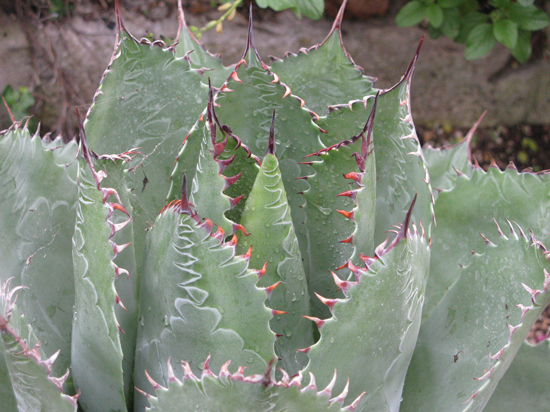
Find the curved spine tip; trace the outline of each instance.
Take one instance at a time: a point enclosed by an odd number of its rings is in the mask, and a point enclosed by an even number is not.
[[[407,213],[404,221],[397,235],[388,247],[382,254],[386,253],[398,244],[402,239],[406,238],[411,217],[413,209],[417,199],[418,194],[415,194],[410,207]]]
[[[16,124],[17,122],[17,121],[10,108],[3,96],[2,95],[2,99],[5,106],[8,112],[10,118],[12,122],[12,124]]]
[[[179,213],[182,214],[187,214],[193,217],[193,213],[190,207],[190,205],[187,194],[187,180],[185,172],[183,174],[182,184],[181,195],[181,199],[179,203]]]
[[[276,153],[276,145],[274,133],[275,132],[274,128],[274,124],[276,111],[274,108],[271,119],[269,136],[268,145],[265,154],[266,155],[270,154],[275,155]]]

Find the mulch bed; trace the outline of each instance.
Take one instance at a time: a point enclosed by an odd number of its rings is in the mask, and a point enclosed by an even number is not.
[[[501,126],[493,128],[480,127],[477,131],[472,142],[472,155],[486,171],[493,159],[501,169],[505,168],[510,162],[514,163],[519,171],[532,169],[533,173],[550,169],[550,124],[540,125],[529,125],[525,124],[508,127]],[[432,128],[417,127],[417,132],[422,144],[428,143],[435,147],[439,147],[460,141],[467,133],[468,129],[451,129],[436,125]],[[548,306],[532,328],[527,338],[528,343],[536,344],[548,338],[550,334],[550,306]]]

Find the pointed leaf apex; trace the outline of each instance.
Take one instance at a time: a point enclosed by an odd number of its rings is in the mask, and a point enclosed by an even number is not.
[[[256,56],[260,63],[264,63],[259,55],[254,43],[253,30],[253,2],[250,3],[249,12],[248,35],[246,48],[241,61],[244,61],[246,65],[246,63],[250,63],[250,61],[247,61],[247,57],[248,53],[253,52]]]
[[[407,213],[404,221],[397,235],[388,247],[384,252],[385,253],[392,249],[403,239],[407,237],[408,229],[413,209],[417,198],[417,194],[415,194],[410,207]]]
[[[271,120],[269,136],[268,145],[266,150],[265,155],[271,154],[274,155],[276,154],[276,144],[274,134],[274,127],[275,115],[276,111],[274,108]]]
[[[187,181],[185,171],[183,174],[182,186],[181,195],[181,199],[179,203],[179,213],[182,214],[187,214],[191,216],[193,216],[194,215],[190,207],[190,206],[187,194]]]
[[[419,42],[417,49],[413,58],[404,76],[404,79],[408,82],[410,82],[412,78],[413,73],[417,63],[420,52],[424,39],[425,35],[422,35],[422,36]]]
[[[335,31],[341,31],[341,25],[343,20],[345,9],[347,4],[347,0],[344,0],[341,5],[337,15],[334,22],[330,34],[329,32],[329,36]]]
[[[116,26],[116,43],[118,46],[119,36],[120,34],[123,30],[126,31],[122,20],[122,14],[120,8],[119,0],[115,0],[115,6]]]
[[[472,163],[471,148],[471,142],[476,131],[483,119],[487,112],[487,110],[485,110],[476,122],[468,132],[464,140],[466,142],[467,146],[467,150],[469,162]]]
[[[356,159],[358,167],[361,173],[365,172],[366,159],[370,153],[370,147],[372,143],[372,135],[377,104],[378,98],[381,92],[377,92],[371,112],[367,121],[360,135],[361,139],[362,139],[361,154],[360,156],[356,155]]]
[[[12,112],[6,101],[2,95],[2,99],[5,106],[8,112],[10,118],[13,124],[17,123],[17,121]]]

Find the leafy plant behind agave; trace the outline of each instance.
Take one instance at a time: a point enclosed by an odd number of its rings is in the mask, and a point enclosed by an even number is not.
[[[115,52],[78,136],[79,143],[43,140],[18,122],[0,136],[0,222],[8,238],[1,243],[2,279],[0,326],[4,356],[0,358],[0,390],[4,411],[64,410],[103,411],[247,410],[337,411],[504,410],[500,405],[519,405],[505,389],[489,399],[510,365],[504,384],[528,367],[535,353],[547,356],[548,346],[533,348],[522,343],[532,324],[550,300],[546,239],[550,230],[548,176],[492,167],[486,172],[471,164],[468,147],[475,126],[463,143],[442,150],[420,149],[410,110],[410,85],[419,49],[401,81],[389,90],[378,90],[344,50],[340,28],[344,6],[324,42],[266,65],[255,49],[251,24],[243,59],[229,69],[192,37],[185,25],[181,4],[178,43],[168,48],[161,42],[138,41],[124,29],[117,3],[117,36]],[[517,395],[532,402],[538,386],[532,385]],[[548,362],[537,371],[541,378],[549,375]],[[530,404],[531,410],[544,410],[544,402]]]

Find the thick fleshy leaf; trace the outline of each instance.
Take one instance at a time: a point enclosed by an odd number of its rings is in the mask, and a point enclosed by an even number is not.
[[[287,53],[284,59],[273,61],[271,70],[279,76],[280,80],[291,88],[293,94],[302,98],[309,109],[321,115],[326,114],[327,106],[345,103],[352,100],[361,99],[365,96],[377,93],[373,88],[374,79],[363,75],[363,70],[355,64],[343,46],[341,29],[341,25],[345,4],[343,4],[330,33],[324,41],[308,49],[301,49],[298,54]]]
[[[280,365],[291,377],[306,365],[307,359],[305,355],[296,351],[314,344],[313,325],[304,316],[310,315],[308,287],[298,242],[295,232],[277,158],[272,154],[268,154],[264,159],[255,183],[247,201],[242,218],[242,224],[250,235],[240,237],[237,251],[243,255],[251,247],[250,268],[261,269],[266,263],[266,270],[257,285],[268,288],[280,282],[269,294],[269,305],[272,309],[287,312],[283,314],[276,314],[270,324],[272,329],[279,337],[276,342],[275,350],[281,360]]]
[[[121,271],[112,261],[125,245],[118,245],[111,240],[117,231],[111,218],[114,213],[120,213],[125,208],[118,203],[119,195],[103,186],[102,182],[106,173],[95,162],[87,146],[85,137],[81,130],[81,149],[82,155],[79,160],[77,216],[73,239],[73,264],[75,284],[75,302],[73,322],[71,362],[75,386],[82,389],[82,395],[79,401],[84,411],[126,411],[126,403],[123,368],[123,354],[119,332],[119,323],[116,317],[115,306],[120,300],[115,288],[115,279]],[[112,157],[113,162],[124,160]]]
[[[192,68],[199,69],[205,69],[205,73],[201,81],[207,86],[209,78],[213,87],[221,87],[233,70],[233,68],[223,66],[222,61],[220,56],[211,54],[204,46],[201,42],[197,40],[189,29],[186,23],[182,4],[182,0],[178,0],[178,16],[179,22],[178,33],[176,37],[177,44],[174,49],[176,57],[183,57],[187,55]]]
[[[401,411],[439,410],[452,411],[482,411],[503,375],[507,370],[533,324],[550,301],[550,273],[550,264],[543,255],[544,247],[535,238],[527,239],[520,228],[513,228],[510,224],[510,233],[507,237],[501,233],[495,244],[488,240],[483,254],[475,254],[470,264],[462,269],[457,280],[451,287],[430,317],[422,326],[413,358],[407,375]]]
[[[309,351],[310,362],[306,370],[313,372],[319,385],[323,386],[329,383],[333,371],[337,370],[338,378],[333,389],[337,392],[343,389],[348,377],[350,382],[347,404],[362,393],[367,392],[359,404],[360,411],[398,411],[406,372],[413,353],[420,324],[424,292],[427,279],[430,255],[426,240],[415,231],[404,238],[408,219],[399,234],[387,248],[379,247],[377,259],[366,258],[366,269],[353,268],[357,281],[338,282],[346,295],[345,299],[325,300],[325,304],[330,307],[333,317],[325,321],[320,328],[321,338]]]
[[[470,144],[475,133],[485,114],[484,112],[479,119],[469,131],[463,140],[453,145],[435,149],[430,146],[426,146],[422,150],[433,191],[434,199],[437,199],[439,192],[453,189],[457,176],[462,173],[470,177],[473,171],[471,160],[471,151]]]
[[[191,373],[188,365],[183,363],[184,375],[182,380],[175,377],[173,373],[166,388],[151,380],[154,387],[156,397],[150,397],[151,408],[147,411],[156,412],[170,412],[176,409],[191,410],[199,412],[222,411],[249,412],[262,412],[267,411],[274,412],[297,411],[303,412],[344,411],[353,411],[355,405],[341,409],[341,405],[346,393],[333,397],[330,388],[318,391],[314,384],[301,388],[302,378],[301,374],[290,381],[288,375],[284,375],[282,381],[273,381],[270,369],[263,375],[244,376],[244,368],[239,368],[237,372],[232,374],[225,368],[217,376],[210,371],[206,362],[200,379]]]
[[[438,226],[433,230],[432,243],[433,252],[430,267],[430,280],[427,288],[423,319],[427,318],[443,297],[449,287],[458,279],[460,272],[460,265],[468,264],[471,258],[471,250],[481,250],[485,241],[477,234],[480,232],[488,236],[495,232],[493,217],[503,226],[506,219],[517,222],[521,227],[534,229],[540,240],[546,243],[550,232],[550,210],[547,205],[550,200],[550,175],[538,175],[530,173],[519,173],[512,167],[503,171],[491,166],[487,172],[475,167],[470,177],[463,175],[457,177],[454,189],[448,192],[441,192],[436,200],[435,210]]]
[[[148,235],[145,275],[141,280],[139,333],[136,354],[136,387],[152,394],[152,388],[144,373],[145,369],[158,382],[167,383],[169,379],[167,361],[171,358],[173,363],[183,360],[188,361],[194,373],[200,373],[202,362],[211,354],[211,368],[217,372],[228,358],[245,365],[251,372],[261,372],[275,355],[273,347],[276,338],[269,328],[272,312],[263,305],[268,294],[255,286],[258,278],[256,273],[248,269],[247,259],[235,255],[235,238],[226,244],[220,237],[221,232],[212,234],[212,222],[206,219],[202,224],[196,214],[189,209],[182,210],[183,201],[178,201],[161,213]],[[144,404],[144,399],[140,395],[135,404]]]
[[[10,237],[0,243],[0,283],[13,276],[12,286],[24,285],[30,289],[19,298],[19,307],[25,313],[42,345],[46,356],[52,356],[57,350],[62,350],[53,370],[54,375],[62,375],[70,365],[70,351],[72,308],[74,304],[74,287],[71,248],[71,238],[74,231],[76,192],[74,166],[60,165],[75,159],[76,149],[74,142],[65,145],[59,140],[43,143],[38,135],[31,137],[29,131],[14,125],[0,137],[0,226],[4,234]],[[0,375],[5,376],[4,370],[0,365]]]
[[[244,195],[246,200],[259,170],[254,159],[263,158],[267,146],[271,120],[275,109],[275,137],[279,162],[295,228],[299,239],[302,256],[307,254],[307,237],[304,226],[305,214],[300,207],[305,203],[301,193],[309,189],[307,181],[299,178],[312,174],[312,168],[307,164],[300,164],[306,156],[323,148],[319,140],[320,129],[310,119],[315,115],[301,107],[303,101],[290,94],[290,89],[279,81],[267,68],[257,55],[250,31],[248,47],[244,58],[216,98],[216,115],[223,128],[237,138],[229,139],[225,154],[230,154],[233,147],[240,146],[235,153],[236,158],[224,172],[225,176],[233,176],[241,172],[240,178],[226,193],[233,197]],[[193,131],[188,138],[172,176],[173,185],[170,200],[175,193],[174,188],[181,187],[181,171],[191,169],[186,164],[193,162],[199,150],[197,133]],[[231,211],[230,218],[240,223],[243,201]],[[306,277],[308,272],[306,261]]]
[[[373,136],[376,158],[376,217],[375,244],[381,244],[394,224],[403,221],[412,200],[417,193],[418,197],[411,219],[419,226],[423,225],[429,237],[431,223],[433,219],[433,201],[426,168],[410,112],[410,104],[409,91],[412,74],[418,55],[418,51],[402,80],[391,89],[380,92],[377,101],[376,116],[373,129]],[[374,96],[369,96],[362,101],[356,101],[346,105],[332,107],[328,115],[317,122],[327,133],[320,136],[327,147],[354,136],[358,136],[366,122],[375,100]]]
[[[536,346],[532,346],[524,342],[506,373],[499,383],[483,412],[514,412],[523,410],[533,412],[546,412],[550,403],[550,393],[547,388],[550,381],[550,351],[549,342],[546,341]]]
[[[227,167],[232,158],[227,159],[227,153],[231,154],[230,150],[225,151],[228,141],[228,136],[219,127],[214,109],[212,90],[210,91],[205,123],[201,119],[197,125],[200,129],[187,139],[201,139],[199,152],[196,158],[187,159],[185,163],[192,168],[192,162],[196,163],[190,192],[189,197],[190,202],[194,205],[199,215],[206,216],[222,229],[227,235],[234,232],[235,223],[231,221],[225,216],[226,212],[233,208],[239,199],[233,199],[223,193],[226,188],[230,187],[234,180],[221,174]],[[188,156],[189,152],[184,152],[183,156]],[[216,137],[223,136],[221,140]],[[235,177],[239,180],[239,174]]]
[[[91,150],[99,154],[122,153],[137,147],[144,156],[137,156],[128,164],[127,185],[132,192],[132,201],[135,230],[135,250],[143,250],[145,232],[164,205],[170,185],[169,178],[175,156],[190,129],[206,106],[208,88],[201,83],[202,75],[192,67],[187,59],[175,57],[173,49],[163,49],[161,42],[149,43],[146,39],[139,43],[125,31],[120,31],[115,57],[105,74],[85,123],[86,132]],[[138,268],[143,264],[138,260]]]
[[[305,225],[307,232],[307,253],[304,255],[309,269],[308,276],[309,291],[312,303],[312,316],[323,319],[331,316],[328,308],[315,296],[316,292],[327,298],[344,297],[333,279],[332,271],[346,266],[350,260],[357,265],[361,262],[360,254],[374,256],[374,246],[376,187],[376,174],[374,152],[372,144],[372,129],[375,112],[374,108],[361,134],[318,153],[311,165],[315,173],[307,177],[310,188],[304,194],[306,201],[304,208],[306,216]]]
[[[133,243],[134,239],[134,229],[133,222],[126,214],[118,212],[112,215],[109,220],[115,233],[111,240],[117,245],[128,245],[116,255],[113,261],[116,266],[115,273],[115,288],[119,304],[114,306],[117,322],[124,333],[119,334],[123,353],[123,364],[125,396],[128,405],[132,405],[133,393],[133,381],[134,357],[137,335],[138,303],[138,282],[135,251]],[[102,187],[107,188],[114,196],[109,199],[117,202],[120,198],[120,203],[131,216],[133,210],[130,203],[131,195],[126,186],[125,176],[127,172],[125,168],[125,163],[119,159],[104,158],[106,159],[96,159],[95,163],[98,170],[103,170],[107,175],[102,182]]]
[[[52,367],[59,352],[54,353],[50,358],[46,357],[32,327],[27,322],[25,316],[20,314],[15,304],[15,293],[18,288],[9,289],[9,280],[2,284],[0,296],[0,337],[3,344],[1,356],[7,365],[6,373],[9,378],[9,383],[3,391],[13,391],[12,396],[2,397],[2,412],[39,412],[44,411],[77,412],[77,397],[73,397],[62,394],[63,384],[69,375],[69,369],[59,378],[52,376]],[[16,398],[16,402],[11,401]]]

